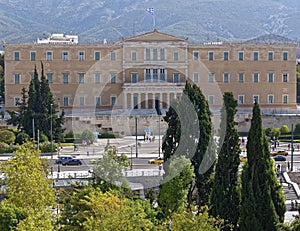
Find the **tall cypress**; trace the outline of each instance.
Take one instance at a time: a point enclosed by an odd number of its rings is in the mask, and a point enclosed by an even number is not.
[[[220,149],[218,153],[213,189],[211,194],[210,207],[211,205],[210,211],[211,215],[225,220],[225,224],[230,224],[236,228],[238,224],[240,199],[238,179],[238,168],[240,163],[239,156],[240,152],[239,137],[237,130],[234,123],[234,118],[237,111],[237,102],[231,92],[225,92],[223,96],[224,105],[221,111],[221,128],[220,139],[222,140]]]
[[[277,213],[281,207],[281,203],[272,197],[273,185],[272,177],[274,169],[271,163],[269,152],[267,151],[265,134],[262,128],[262,123],[260,107],[257,102],[254,102],[251,125],[248,135],[247,148],[247,156],[248,160],[244,167],[242,174],[242,195],[240,215],[240,230],[267,230],[269,231],[276,230],[276,226],[281,219],[281,215]]]
[[[194,168],[195,176],[194,184],[190,186],[189,195],[189,199],[191,199],[195,188],[197,189],[197,204],[202,205],[207,205],[212,186],[212,175],[214,164],[215,155],[211,145],[212,137],[212,125],[208,103],[198,86],[191,84],[187,82],[181,98],[172,102],[170,107],[164,119],[169,125],[162,145],[165,161],[166,161],[174,155],[184,155],[190,159]],[[167,175],[168,173],[168,163],[164,163],[164,169]]]

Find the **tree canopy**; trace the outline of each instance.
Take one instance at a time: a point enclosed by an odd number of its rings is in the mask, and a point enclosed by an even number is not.
[[[18,105],[19,106],[18,111],[8,111],[11,117],[8,121],[8,123],[18,127],[20,129],[32,137],[37,137],[37,131],[39,130],[41,134],[45,134],[50,141],[52,135],[54,140],[59,140],[64,130],[62,126],[64,123],[64,111],[62,111],[60,115],[58,115],[57,106],[50,89],[48,81],[44,75],[44,70],[42,62],[41,65],[41,78],[39,78],[38,73],[35,66],[33,78],[30,82],[29,88],[27,91],[24,87],[21,93],[22,97]]]

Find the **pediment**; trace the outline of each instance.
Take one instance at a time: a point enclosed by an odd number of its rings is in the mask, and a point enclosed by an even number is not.
[[[129,38],[123,40],[123,42],[156,42],[169,41],[186,42],[187,40],[187,38],[185,39],[177,37],[167,34],[159,32],[158,31],[157,29],[152,30],[154,31],[149,32],[139,35]]]

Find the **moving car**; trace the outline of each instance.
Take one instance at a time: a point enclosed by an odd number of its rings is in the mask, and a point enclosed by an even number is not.
[[[279,150],[281,151],[275,151],[271,152],[271,155],[274,156],[280,155],[283,156],[287,156],[288,155],[288,151],[284,150]]]
[[[150,159],[148,162],[148,164],[158,164],[159,165],[164,163],[164,159],[161,157],[159,157],[155,159]]]
[[[286,158],[287,157],[278,155],[276,156],[271,157],[276,161],[286,161]]]
[[[72,159],[74,158],[70,156],[62,156],[58,158],[55,162],[57,164],[63,164],[63,163]]]
[[[82,165],[82,164],[81,160],[77,159],[70,159],[70,160],[64,162],[61,164],[65,166],[68,165]]]

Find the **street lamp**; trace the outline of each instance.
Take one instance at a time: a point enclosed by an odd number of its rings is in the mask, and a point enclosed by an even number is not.
[[[50,131],[51,135],[50,133],[51,145],[51,157],[53,160],[53,136],[52,132],[53,134],[52,129],[52,108],[53,104],[50,104]]]
[[[133,168],[132,159],[133,150],[133,147],[137,146],[135,145],[129,145],[128,147],[132,148],[131,149],[130,162],[130,170],[134,169]]]

